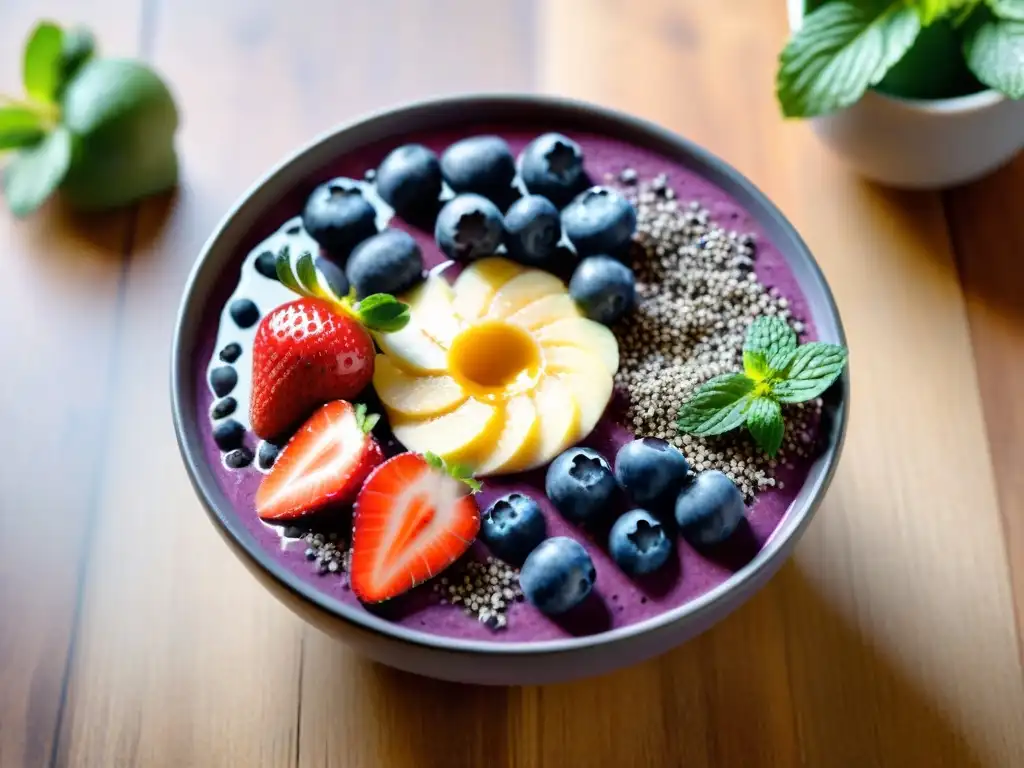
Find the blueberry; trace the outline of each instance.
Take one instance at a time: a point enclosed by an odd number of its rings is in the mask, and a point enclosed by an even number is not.
[[[565,612],[582,602],[592,590],[596,577],[596,571],[589,555],[582,545],[569,537],[553,537],[542,542],[530,553],[523,565],[520,574],[520,585],[526,599],[543,613],[553,615]]]
[[[695,546],[718,544],[730,537],[744,517],[745,508],[742,494],[732,481],[720,471],[711,470],[700,473],[691,484],[683,488],[676,501],[675,516],[682,535]]]
[[[249,328],[259,320],[260,316],[259,310],[256,304],[252,301],[248,299],[237,299],[231,303],[229,310],[231,317],[238,326],[243,329]]]
[[[346,266],[346,275],[350,284],[355,287],[359,299],[375,293],[397,294],[412,286],[423,277],[423,261],[421,251],[414,238],[404,230],[388,229],[362,242],[352,253]]]
[[[225,456],[225,462],[228,467],[234,469],[242,468],[250,465],[253,459],[253,455],[251,451],[246,448],[242,447],[231,451]]]
[[[607,256],[589,256],[581,261],[574,271],[569,284],[569,293],[586,316],[592,320],[610,325],[635,306],[637,300],[634,275],[631,269],[617,260]]]
[[[215,394],[219,397],[223,397],[229,394],[233,390],[237,383],[237,373],[233,367],[229,365],[215,367],[210,373],[209,380],[212,388]]]
[[[276,264],[277,258],[273,252],[266,250],[258,255],[254,263],[255,268],[259,274],[269,279],[277,280]]]
[[[258,452],[258,463],[261,469],[268,469],[273,466],[276,461],[280,451],[278,446],[268,442],[264,441],[259,445]]]
[[[228,451],[239,447],[245,435],[245,428],[237,421],[233,419],[228,419],[215,425],[213,431],[213,435],[214,441],[222,451]]]
[[[219,356],[220,360],[227,363],[233,363],[239,358],[242,352],[242,348],[238,343],[232,342],[228,344],[220,351]]]
[[[545,492],[558,510],[569,520],[579,523],[594,519],[610,505],[616,488],[616,481],[608,462],[594,450],[582,447],[574,447],[560,454],[549,466],[545,481]]]
[[[227,397],[214,403],[211,409],[211,417],[216,420],[224,418],[234,413],[237,408],[237,401],[232,397]]]
[[[438,200],[442,187],[441,166],[435,153],[422,145],[418,144],[406,144],[395,149],[387,155],[378,168],[376,176],[377,190],[381,197],[400,215],[428,208]]]
[[[634,503],[646,507],[659,506],[674,499],[687,480],[689,465],[683,453],[665,441],[657,438],[639,438],[621,447],[616,455],[614,468],[615,476],[620,486],[629,493]]]
[[[444,178],[455,193],[474,193],[493,199],[506,197],[516,173],[515,161],[507,143],[499,137],[491,135],[482,135],[464,139],[450,145],[440,158],[440,166]]]
[[[348,295],[349,289],[349,282],[343,270],[332,261],[322,256],[318,256],[315,260],[315,265],[326,283],[333,293],[340,297],[344,297]]]
[[[435,238],[438,246],[448,257],[457,261],[469,261],[494,254],[503,237],[503,222],[501,212],[490,200],[475,194],[461,194],[452,199],[440,210],[435,227]]]
[[[642,509],[634,509],[620,516],[611,528],[608,545],[611,557],[622,570],[631,575],[639,575],[654,572],[666,563],[672,548],[672,542],[666,533],[662,524],[648,512]]]
[[[346,259],[354,247],[367,238],[377,233],[376,211],[363,195],[361,189],[353,181],[338,179],[318,186],[309,197],[302,215],[303,225],[310,236],[325,250],[338,258]]]
[[[554,259],[561,236],[561,224],[558,210],[551,201],[544,197],[536,195],[529,195],[521,198],[510,206],[505,215],[505,241],[510,257],[527,265],[543,267]]]
[[[494,554],[509,563],[521,564],[529,553],[543,540],[546,534],[546,524],[538,504],[533,498],[519,493],[510,493],[496,500],[484,513],[481,523],[480,536]]]
[[[583,154],[578,144],[564,135],[556,133],[546,133],[533,140],[524,150],[520,159],[520,172],[522,180],[531,194],[543,195],[560,208],[569,203],[588,183],[583,168]]]
[[[582,257],[602,253],[619,254],[628,246],[636,228],[636,213],[633,205],[614,189],[602,186],[594,186],[579,195],[562,211],[562,221],[567,236]]]

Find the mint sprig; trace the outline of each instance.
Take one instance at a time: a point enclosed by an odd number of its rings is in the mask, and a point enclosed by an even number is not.
[[[861,98],[868,88],[879,83],[892,66],[898,62],[913,44],[921,27],[921,17],[916,9],[903,0],[893,0],[889,2],[857,3],[838,0],[818,7],[804,18],[802,28],[790,40],[782,52],[776,80],[777,96],[786,117],[806,117],[824,114],[850,106]]]
[[[276,256],[275,267],[277,278],[286,287],[295,293],[308,298],[318,298],[327,301],[340,311],[350,315],[369,330],[385,333],[400,331],[410,321],[409,306],[388,294],[372,294],[357,302],[354,297],[354,290],[347,296],[341,296],[332,289],[329,283],[316,268],[312,254],[308,251],[301,253],[293,266],[290,249],[285,245]]]
[[[969,70],[979,82],[1013,99],[1024,99],[1024,0],[826,0],[803,17],[801,28],[791,36],[780,56],[776,79],[776,96],[785,117],[810,117],[832,113],[856,103],[868,89],[879,84],[913,49],[910,58],[929,50],[921,32],[937,24],[947,25],[951,39],[962,47],[962,62],[952,68],[949,61],[935,61],[935,71]]]
[[[30,215],[58,190],[73,208],[89,211],[117,208],[169,189],[177,184],[178,165],[173,142],[179,119],[175,102],[163,80],[143,63],[132,59],[98,57],[93,33],[83,27],[65,30],[51,21],[43,21],[34,28],[23,51],[23,96],[0,94],[0,152],[11,151],[0,182],[8,207],[18,218]]]
[[[968,66],[982,83],[1014,99],[1024,99],[1024,1],[1012,6],[1007,0],[1003,0],[990,9],[983,7],[976,10],[964,24],[964,55]]]
[[[474,477],[471,469],[465,465],[459,464],[447,464],[442,458],[435,454],[429,451],[422,454],[424,459],[429,466],[434,469],[442,472],[461,482],[469,487],[472,493],[479,493],[483,487],[482,483]]]
[[[699,437],[717,435],[745,426],[762,450],[773,458],[782,446],[785,429],[782,405],[804,402],[820,396],[836,381],[846,367],[848,356],[846,347],[822,342],[810,342],[799,346],[796,334],[784,320],[775,316],[762,316],[755,320],[748,329],[743,349],[744,372],[717,376],[702,384],[680,410],[677,425],[680,431]]]

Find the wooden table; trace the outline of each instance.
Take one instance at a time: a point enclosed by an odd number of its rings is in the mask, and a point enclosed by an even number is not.
[[[182,109],[183,186],[174,197],[87,221],[53,205],[24,223],[0,214],[0,419],[5,437],[0,465],[0,766],[233,766],[830,766],[1024,766],[1024,714],[1019,615],[1024,586],[1024,267],[1024,157],[983,182],[938,195],[890,192],[861,182],[819,145],[806,125],[781,121],[772,94],[774,60],[787,32],[781,3],[762,0],[293,0],[0,0],[0,86],[16,87],[20,43],[39,13],[94,26],[107,52],[144,56],[170,80]],[[169,340],[183,282],[203,242],[228,207],[265,169],[315,133],[366,111],[433,94],[479,90],[541,91],[591,99],[653,119],[703,144],[744,171],[779,204],[810,243],[834,289],[851,339],[853,406],[846,451],[830,494],[790,563],[756,598],[712,631],[660,659],[601,679],[548,688],[476,689],[432,682],[371,665],[299,621],[257,585],[218,538],[189,487],[173,437],[168,404]]]

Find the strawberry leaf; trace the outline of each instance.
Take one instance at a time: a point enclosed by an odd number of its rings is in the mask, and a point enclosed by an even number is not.
[[[290,290],[301,295],[307,295],[294,272],[291,261],[290,250],[288,246],[284,246],[278,254],[276,258],[275,264],[278,280],[286,287]]]
[[[440,457],[433,453],[428,451],[423,454],[423,458],[430,467],[434,469],[444,471],[445,467],[444,461]]]
[[[4,171],[2,181],[3,190],[11,211],[17,217],[27,216],[41,206],[65,178],[72,160],[72,137],[64,127],[57,127],[38,144],[22,150],[14,156]]]
[[[299,257],[295,266],[295,272],[298,282],[312,295],[323,298],[333,298],[329,292],[322,287],[311,253],[305,250]]]
[[[473,477],[472,469],[462,464],[454,464],[448,465],[438,456],[431,452],[424,452],[423,458],[431,468],[444,473],[468,486],[474,494],[480,492],[483,487],[482,483]]]
[[[371,294],[358,303],[358,314],[360,322],[371,330],[388,333],[400,330],[410,321],[409,306],[399,301],[389,294]]]
[[[369,434],[380,420],[380,414],[369,413],[366,405],[358,402],[354,407],[356,423],[360,430],[365,434]]]
[[[41,116],[36,112],[27,108],[18,106],[0,107],[0,151],[31,146],[39,142],[45,134],[45,128]]]

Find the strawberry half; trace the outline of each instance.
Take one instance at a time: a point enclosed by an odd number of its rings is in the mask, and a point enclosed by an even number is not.
[[[350,503],[354,500],[364,479],[385,460],[382,451],[370,432],[380,417],[366,414],[366,407],[339,400],[323,405],[292,437],[259,487],[255,499],[256,511],[260,518],[269,521],[291,520],[320,510],[329,506]]]
[[[253,386],[250,411],[250,421],[254,432],[262,438],[271,440],[287,433],[323,403],[338,399],[349,400],[356,397],[372,379],[374,364],[374,347],[371,337],[355,318],[339,312],[326,300],[315,298],[301,298],[283,305],[266,315],[257,330],[253,346]]]
[[[436,457],[426,458],[414,453],[403,453],[388,460],[374,470],[367,479],[355,502],[350,580],[353,592],[362,602],[375,603],[395,597],[440,573],[465,553],[480,530],[479,508],[471,492],[472,482],[457,469],[447,470]]]

